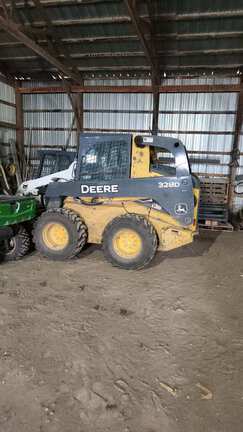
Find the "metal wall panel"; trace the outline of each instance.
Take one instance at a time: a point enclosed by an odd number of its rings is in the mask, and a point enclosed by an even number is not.
[[[71,105],[67,94],[57,93],[52,93],[47,94],[29,94],[23,95],[23,109],[26,110],[36,110],[36,109],[40,110],[49,109],[47,110],[54,109],[61,109],[59,110],[67,109],[71,109]]]
[[[192,170],[204,174],[229,175],[230,155],[225,153],[229,153],[232,147],[237,99],[237,93],[164,93],[160,95],[159,116],[159,124],[160,134],[179,137],[186,146],[189,152],[198,152],[195,154],[191,153],[190,157],[196,159],[204,159],[203,163],[196,162],[192,164]],[[84,131],[97,130],[123,130],[146,131],[150,133],[152,125],[152,94],[110,94],[100,93],[92,94],[84,94],[83,100],[84,104]],[[60,112],[25,112],[24,123],[26,128],[70,128],[72,121],[71,105],[67,94],[33,94],[23,96],[24,109],[28,111],[33,110],[60,110]],[[43,146],[58,147],[65,145],[69,131],[56,131],[32,130],[31,137],[33,145]],[[164,85],[229,84],[235,84],[239,83],[239,77],[231,78],[212,77],[181,79],[177,78],[162,80]],[[130,85],[151,85],[150,80],[140,79],[136,80],[128,78],[124,80],[110,79],[86,80],[84,85],[117,85],[121,86]],[[74,130],[71,135],[71,149],[76,147],[76,134]],[[25,145],[30,138],[30,131],[25,131]],[[243,156],[240,161],[242,167],[238,170],[243,173]],[[241,144],[241,151],[243,154],[243,138]],[[30,81],[27,86],[33,86]],[[220,152],[216,155],[211,152]],[[35,81],[34,86],[39,86]]]
[[[180,114],[174,114],[168,113],[159,115],[159,129],[168,130],[172,130],[179,131],[179,130],[191,132],[195,131],[210,132],[221,132],[231,133],[233,132],[235,116],[234,114],[194,114],[184,114],[183,112]]]
[[[73,122],[73,114],[70,110],[70,112],[55,113],[41,112],[26,112],[24,116],[24,127],[29,128],[64,128],[71,129]]]
[[[131,113],[133,114],[125,113],[121,114],[117,113],[84,113],[84,120],[85,128],[84,130],[97,129],[101,131],[103,130],[110,129],[114,131],[116,130],[133,131],[149,133],[151,128],[152,116],[153,115],[149,114]]]
[[[102,94],[84,94],[84,110],[97,110],[101,111],[105,110],[109,110],[110,112],[84,112],[84,129],[98,129],[129,130],[143,131],[146,130],[149,134],[152,124],[152,113],[142,113],[141,111],[152,111],[152,94]],[[126,113],[120,111],[133,111],[133,113],[126,112]],[[112,112],[113,111],[119,111],[117,112]]]
[[[240,80],[239,76],[233,77],[224,77],[216,76],[210,75],[212,76],[206,76],[191,78],[166,78],[166,80],[162,80],[163,85],[182,85],[180,86],[186,85],[209,84],[207,85],[232,84],[238,84]]]
[[[9,140],[11,139],[16,140],[16,131],[11,129],[1,128],[0,126],[0,159],[8,159],[10,156],[10,151]]]
[[[32,165],[34,169],[37,163],[38,155],[38,151],[42,148],[55,148],[59,149],[65,146],[69,137],[69,149],[76,149],[77,135],[75,131],[70,132],[71,126],[76,127],[75,122],[72,126],[73,118],[72,109],[68,95],[60,93],[56,94],[49,94],[31,94],[23,95],[24,127],[29,129],[24,131],[24,140],[26,151],[28,147],[31,147],[31,153]],[[46,85],[46,83],[28,82],[29,87],[34,87],[42,85]],[[54,130],[43,130],[46,129],[54,129],[56,128],[62,128],[67,129],[62,131]],[[61,112],[45,112],[45,110],[58,110]]]
[[[0,82],[0,99],[1,99],[8,102],[15,103],[15,92],[14,88],[2,82]]]
[[[0,102],[0,121],[16,124],[16,111],[14,107],[5,105]],[[4,83],[0,82],[0,100],[7,102],[14,103],[15,103],[15,94],[14,89],[10,86]]]
[[[8,159],[10,155],[9,140],[12,139],[16,140],[16,131],[12,129],[2,128],[0,126],[0,158],[4,159]],[[0,103],[0,121],[10,123],[16,124],[16,111],[14,107],[9,106]],[[4,83],[0,82],[0,99],[7,102],[15,103],[15,93],[14,89],[10,86]]]
[[[52,147],[62,147],[65,145],[69,132],[70,131],[58,131],[52,132],[54,131],[37,130],[39,131],[31,130],[25,131],[25,145],[27,145],[30,139],[30,133],[31,135],[31,141],[34,146],[38,145],[39,149],[47,146]],[[71,146],[75,147],[76,143],[76,132],[72,132],[71,134],[70,145]]]
[[[91,94],[84,94],[84,129],[101,129],[124,130],[142,131],[146,130],[149,134],[152,126],[152,94],[107,94],[103,93]],[[135,80],[127,79],[116,80],[114,79],[90,80],[85,81],[85,85],[97,85],[99,86],[106,85],[110,86],[151,85],[151,80],[139,79]],[[101,112],[105,110],[111,112]],[[90,110],[95,112],[86,112]],[[145,113],[144,111],[150,111]]]
[[[177,136],[186,146],[187,150],[197,152],[201,151],[205,154],[196,154],[197,159],[208,159],[208,163],[198,164],[200,163],[192,164],[193,171],[203,174],[229,175],[229,171],[230,155],[209,155],[213,152],[219,152],[221,153],[230,152],[232,147],[235,119],[235,113],[237,102],[237,93],[182,93],[180,94],[161,94],[159,110],[163,112],[159,114],[159,124],[160,134],[163,134],[163,130],[171,132],[165,135]],[[203,79],[198,79],[190,80],[190,84],[230,84],[238,82],[238,79]],[[177,85],[189,84],[189,80],[175,80],[169,80],[170,84]],[[221,162],[217,164],[212,164],[212,159]],[[224,111],[231,111],[225,115]],[[169,110],[171,113],[164,113]]]
[[[193,111],[199,111],[203,110],[218,111],[235,110],[236,106],[237,97],[237,93],[164,93],[160,95],[160,109],[175,110],[179,110],[181,111],[189,109]],[[204,82],[199,84],[205,84]]]
[[[135,110],[139,111],[144,110],[152,110],[152,94],[127,94],[119,93],[115,94],[99,93],[88,93],[84,95],[84,109],[97,109],[126,110]]]
[[[124,79],[119,79],[115,78],[113,79],[93,79],[85,80],[84,83],[85,86],[133,86],[131,85],[138,86],[146,86],[144,85],[150,86],[151,84],[151,80],[149,79],[141,79],[143,78],[137,79],[128,79],[130,78]]]
[[[53,148],[57,149],[61,149],[66,146],[67,141],[69,138],[69,145],[68,150],[76,151],[77,140],[77,136],[76,132],[71,132],[69,135],[69,131],[53,131],[37,130],[39,131],[31,130],[25,130],[24,135],[24,140],[26,152],[29,147],[31,148],[31,155],[32,165],[34,169],[37,163],[38,155],[38,150],[45,148],[53,149]]]
[[[0,103],[0,121],[11,123],[15,125],[16,123],[16,110],[14,107],[5,105]]]

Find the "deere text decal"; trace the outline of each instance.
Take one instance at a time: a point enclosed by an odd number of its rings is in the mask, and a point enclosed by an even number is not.
[[[119,188],[117,184],[112,184],[114,185],[81,185],[81,193],[84,194],[93,194],[112,193],[117,193],[119,192]]]

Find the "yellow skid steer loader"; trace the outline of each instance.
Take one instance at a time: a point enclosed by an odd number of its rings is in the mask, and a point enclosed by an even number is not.
[[[147,265],[153,258],[157,250],[166,251],[191,243],[197,231],[197,225],[199,194],[199,180],[191,172],[186,150],[182,143],[177,139],[164,137],[117,134],[81,134],[79,148],[73,178],[67,181],[57,178],[46,186],[43,198],[47,208],[37,221],[34,232],[34,239],[37,249],[45,256],[55,260],[69,259],[79,254],[86,243],[102,244],[105,256],[113,265],[126,269],[140,269]]]

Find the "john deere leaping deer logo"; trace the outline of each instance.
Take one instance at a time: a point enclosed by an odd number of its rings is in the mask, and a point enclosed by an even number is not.
[[[175,206],[175,213],[178,215],[184,215],[188,213],[188,205],[185,203],[177,203]]]

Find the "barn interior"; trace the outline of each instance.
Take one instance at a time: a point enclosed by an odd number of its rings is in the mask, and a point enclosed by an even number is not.
[[[199,234],[192,244],[166,253],[159,252],[148,267],[138,271],[115,268],[105,261],[100,246],[87,246],[78,258],[71,261],[53,262],[33,251],[21,261],[0,263],[0,430],[7,432],[109,432],[167,432],[242,431],[243,374],[242,303],[243,252],[241,247],[243,223],[242,203],[243,157],[242,120],[243,110],[243,1],[175,0],[0,0],[0,195],[15,195],[22,182],[38,177],[42,155],[49,152],[78,152],[81,134],[131,134],[154,137],[174,137],[185,145],[192,172],[200,179]]]

